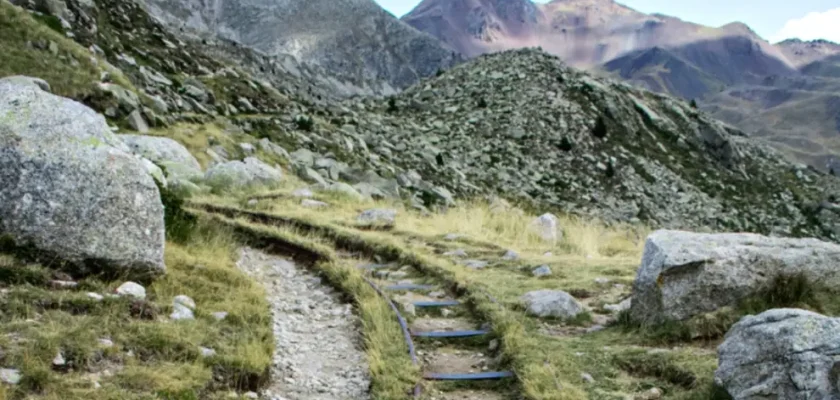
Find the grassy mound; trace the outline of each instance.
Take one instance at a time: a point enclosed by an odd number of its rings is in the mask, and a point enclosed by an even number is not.
[[[35,15],[13,5],[6,0],[0,0],[0,73],[0,77],[19,75],[33,76],[46,80],[51,86],[53,93],[66,97],[81,100],[93,94],[95,83],[100,81],[101,71],[108,71],[117,83],[131,90],[132,86],[117,70],[105,67],[92,53],[64,35],[57,18],[43,15]]]
[[[52,284],[56,273],[39,265],[27,264],[10,255],[0,256],[0,367],[20,369],[22,380],[17,386],[0,386],[0,399],[205,399],[226,398],[230,391],[254,390],[267,378],[273,350],[273,340],[269,310],[262,289],[235,267],[235,241],[228,232],[200,223],[194,235],[183,243],[167,242],[165,258],[168,269],[167,274],[147,287],[147,301],[136,301],[108,296],[122,281],[101,281],[93,277],[78,281],[76,288],[60,288]],[[190,296],[197,304],[195,321],[171,321],[172,297],[182,294]],[[60,353],[66,361],[61,367],[53,365],[54,358]],[[202,355],[202,347],[215,350],[215,356]],[[224,319],[218,320],[212,315],[216,312],[228,312]],[[100,300],[92,298],[88,293],[96,293],[105,297]]]

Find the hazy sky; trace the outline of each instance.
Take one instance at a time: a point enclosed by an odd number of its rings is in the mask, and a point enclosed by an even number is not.
[[[773,43],[788,38],[798,38],[808,40],[823,38],[840,43],[840,0],[657,0],[618,0],[622,4],[646,13],[659,13],[675,16],[685,20],[710,26],[720,26],[733,21],[744,22],[760,35]],[[421,1],[417,0],[376,0],[385,8],[399,17],[407,13]]]

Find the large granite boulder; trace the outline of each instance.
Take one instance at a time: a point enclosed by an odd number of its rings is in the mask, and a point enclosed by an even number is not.
[[[200,165],[196,158],[181,144],[174,140],[169,138],[139,135],[119,135],[118,137],[130,148],[133,153],[141,156],[150,160],[159,166],[165,169],[167,178],[172,179],[181,179],[193,181],[199,180],[204,176]]]
[[[787,400],[840,399],[840,320],[800,309],[773,309],[754,316],[746,316],[733,326],[718,349],[719,363],[714,379],[736,400],[783,399]]]
[[[740,300],[756,293],[777,277],[801,275],[809,280],[834,285],[840,284],[840,245],[825,242],[815,239],[797,239],[770,237],[754,234],[739,233],[709,234],[680,231],[658,230],[647,238],[640,267],[633,288],[633,298],[631,314],[634,319],[648,323],[656,323],[665,320],[684,320],[696,315],[717,310],[725,306],[734,305]]]
[[[205,182],[215,190],[238,189],[245,189],[259,187],[272,187],[278,185],[282,180],[282,172],[278,169],[268,165],[257,159],[252,157],[248,157],[243,161],[231,161],[215,165],[206,171],[205,176]]]
[[[0,79],[0,200],[0,234],[14,241],[15,245],[35,247],[43,256],[71,263],[83,269],[104,268],[125,270],[130,273],[153,274],[164,272],[164,211],[158,188],[141,158],[131,154],[127,147],[111,132],[104,118],[83,104],[51,94],[35,81]]]

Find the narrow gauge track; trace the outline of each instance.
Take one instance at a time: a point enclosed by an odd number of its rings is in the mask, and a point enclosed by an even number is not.
[[[364,262],[356,266],[365,272],[364,279],[375,291],[387,301],[401,327],[412,360],[422,371],[423,382],[417,382],[411,397],[417,399],[422,398],[424,389],[434,391],[434,398],[441,400],[457,399],[472,400],[501,400],[510,399],[511,380],[516,379],[513,372],[500,369],[498,360],[491,355],[498,347],[498,341],[493,338],[492,327],[478,318],[468,302],[462,301],[455,291],[447,290],[455,284],[432,277],[413,267],[392,262],[380,263]],[[255,223],[270,226],[275,225],[293,228],[323,236],[327,236],[323,228],[295,219],[207,204],[193,204],[192,207],[228,218],[244,217]],[[290,244],[261,238],[260,246],[296,256],[314,262],[319,256]],[[336,248],[344,252],[341,257],[357,260],[361,257],[376,255],[335,240]]]

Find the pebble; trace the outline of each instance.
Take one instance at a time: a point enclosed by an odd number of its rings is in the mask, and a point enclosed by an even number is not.
[[[95,301],[101,301],[105,298],[100,294],[92,292],[89,292],[85,295],[87,295],[87,297]]]
[[[116,290],[116,294],[120,296],[124,296],[133,297],[141,300],[146,298],[146,293],[145,288],[141,285],[134,282],[128,281],[119,286]]]
[[[184,306],[190,309],[191,310],[195,310],[196,306],[196,304],[194,300],[189,297],[185,295],[177,295],[173,300],[173,304],[179,304]]]
[[[455,257],[466,257],[468,256],[467,252],[463,249],[455,249],[457,250],[450,251],[443,253],[444,256]]]
[[[218,321],[224,320],[227,317],[228,313],[229,312],[220,311],[218,312],[214,312],[211,314],[213,318],[217,320]]]
[[[301,206],[308,208],[325,208],[329,206],[329,204],[324,202],[310,199],[303,199],[301,202]]]
[[[532,274],[536,277],[549,276],[553,273],[548,265],[542,265],[532,270]]]
[[[12,369],[0,368],[0,381],[12,385],[16,385],[21,381],[22,377],[20,371],[16,369]]]
[[[216,355],[217,354],[215,350],[210,348],[204,347],[199,347],[200,352],[203,357],[211,357]]]
[[[190,308],[179,303],[173,303],[173,311],[170,315],[170,319],[178,321],[183,320],[191,320],[195,319],[193,312]]]
[[[581,378],[584,382],[589,383],[594,383],[595,380],[594,379],[591,374],[587,373],[582,373],[581,376]]]
[[[510,261],[518,260],[520,255],[516,252],[512,250],[507,250],[503,256],[502,257],[503,260]]]

